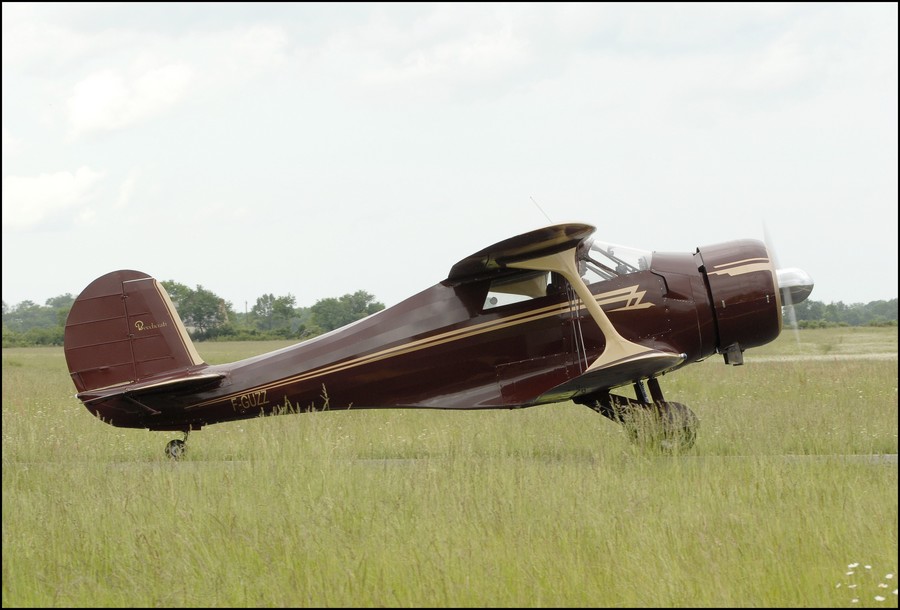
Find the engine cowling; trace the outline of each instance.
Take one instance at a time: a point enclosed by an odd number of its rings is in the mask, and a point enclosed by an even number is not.
[[[695,255],[698,265],[705,277],[716,324],[717,334],[717,350],[725,355],[726,364],[739,364],[743,362],[742,353],[745,349],[766,344],[778,337],[782,328],[782,302],[775,265],[765,244],[757,240],[746,239],[700,247]]]

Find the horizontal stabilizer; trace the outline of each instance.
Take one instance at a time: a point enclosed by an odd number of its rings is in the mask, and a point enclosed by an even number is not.
[[[192,393],[217,387],[226,376],[222,373],[198,372],[175,377],[124,384],[78,394],[78,398],[85,403],[121,395],[127,395],[133,397],[157,393]]]

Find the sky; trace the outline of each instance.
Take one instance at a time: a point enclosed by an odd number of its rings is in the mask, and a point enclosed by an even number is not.
[[[549,224],[580,221],[594,226],[597,240],[657,251],[683,252],[734,239],[765,239],[782,267],[801,267],[815,279],[811,300],[851,304],[898,298],[898,3],[587,4],[153,3],[2,3],[2,299],[7,306],[81,292],[93,279],[117,269],[133,269],[215,293],[243,312],[262,295],[294,296],[299,307],[364,289],[388,307],[445,279],[454,263],[498,241]]]

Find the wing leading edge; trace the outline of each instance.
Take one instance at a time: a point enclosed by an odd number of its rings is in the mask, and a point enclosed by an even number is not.
[[[581,223],[568,223],[550,226],[531,231],[499,242],[475,253],[461,260],[452,267],[447,279],[460,282],[481,278],[491,273],[505,268],[514,262],[553,254],[576,247],[596,231],[595,227]]]

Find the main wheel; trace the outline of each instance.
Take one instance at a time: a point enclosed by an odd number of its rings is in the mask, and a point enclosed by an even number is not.
[[[180,439],[175,439],[168,442],[165,448],[165,452],[166,456],[172,459],[177,460],[181,459],[184,456],[186,449],[185,441]]]
[[[681,403],[661,401],[642,408],[629,408],[621,417],[622,423],[631,441],[646,448],[666,452],[674,452],[690,449],[695,443],[699,421],[695,414],[687,407]]]

